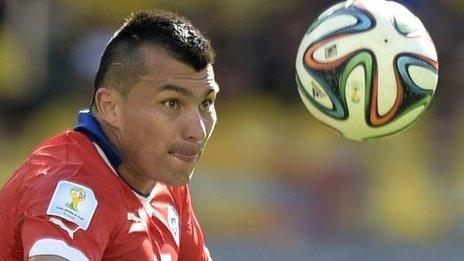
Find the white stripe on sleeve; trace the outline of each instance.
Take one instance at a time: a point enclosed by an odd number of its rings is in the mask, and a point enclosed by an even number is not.
[[[61,240],[47,238],[45,239],[41,239],[35,242],[31,249],[29,253],[29,257],[40,255],[53,255],[61,257],[69,260],[76,261],[87,261],[89,260],[82,252],[77,249],[70,246],[65,242]]]

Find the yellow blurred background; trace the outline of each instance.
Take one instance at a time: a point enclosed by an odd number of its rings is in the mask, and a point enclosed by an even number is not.
[[[315,120],[306,110],[299,99],[294,81],[294,60],[299,43],[306,29],[319,13],[336,1],[310,0],[265,1],[229,0],[218,1],[210,0],[106,0],[98,1],[78,0],[0,0],[0,184],[4,184],[33,148],[42,140],[74,126],[78,109],[88,106],[93,87],[93,79],[100,54],[112,34],[130,12],[140,9],[161,8],[178,12],[188,17],[210,37],[217,52],[216,76],[222,90],[217,104],[219,119],[215,132],[192,183],[196,211],[215,260],[463,260],[464,253],[461,246],[464,241],[464,157],[464,108],[461,104],[464,75],[461,70],[464,59],[464,6],[462,0],[433,1],[429,0],[400,1],[421,18],[435,42],[440,60],[440,76],[437,92],[428,111],[411,127],[397,135],[377,141],[361,142],[348,141]]]

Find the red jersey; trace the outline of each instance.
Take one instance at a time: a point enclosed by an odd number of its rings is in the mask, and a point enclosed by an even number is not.
[[[138,195],[118,176],[103,149],[89,135],[76,131],[69,131],[45,142],[35,150],[7,183],[0,192],[0,260],[23,260],[35,255],[54,255],[73,260],[211,260],[209,253],[205,246],[202,232],[193,210],[188,186],[172,187],[157,183],[150,195],[146,197]]]

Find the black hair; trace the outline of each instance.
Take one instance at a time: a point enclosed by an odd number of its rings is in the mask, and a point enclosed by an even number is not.
[[[161,10],[150,10],[148,11],[140,11],[133,13],[127,18],[122,26],[114,35],[108,44],[102,55],[99,68],[95,78],[95,85],[94,96],[98,89],[108,84],[114,85],[123,95],[136,83],[138,78],[147,72],[144,64],[144,60],[142,54],[142,46],[151,45],[163,48],[172,56],[182,62],[193,67],[197,71],[205,69],[207,65],[214,63],[214,51],[208,39],[185,18],[177,14]]]

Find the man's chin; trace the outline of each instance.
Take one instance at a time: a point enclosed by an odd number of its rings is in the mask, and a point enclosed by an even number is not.
[[[165,182],[163,182],[167,185],[171,186],[175,186],[180,187],[178,186],[183,186],[189,183],[193,175],[194,171],[193,170],[187,174],[186,173],[176,174],[172,174],[170,178]]]

